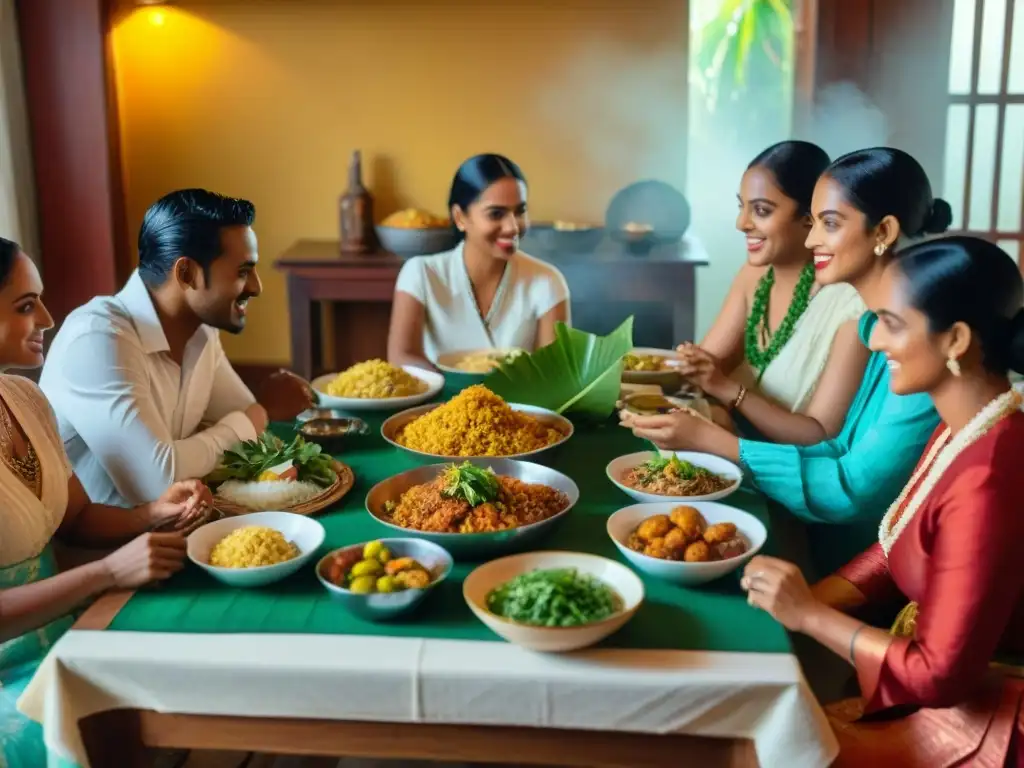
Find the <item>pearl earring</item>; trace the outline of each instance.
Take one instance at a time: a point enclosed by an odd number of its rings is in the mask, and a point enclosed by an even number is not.
[[[875,256],[881,257],[885,252],[886,248],[883,243],[878,243],[874,249]]]
[[[959,362],[956,358],[950,357],[947,361],[946,365],[950,372],[954,377],[959,377],[961,374],[961,367]]]

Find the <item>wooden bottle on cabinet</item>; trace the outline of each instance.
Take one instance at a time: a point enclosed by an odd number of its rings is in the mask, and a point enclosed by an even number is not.
[[[342,253],[354,254],[374,252],[376,248],[376,240],[373,215],[373,197],[362,183],[361,154],[357,149],[353,154],[349,169],[349,185],[345,193],[341,196],[339,204],[341,237],[340,242],[340,249]]]

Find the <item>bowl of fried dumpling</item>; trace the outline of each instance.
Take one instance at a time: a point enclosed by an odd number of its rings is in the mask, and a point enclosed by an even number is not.
[[[607,520],[607,532],[614,543],[635,569],[650,575],[682,586],[693,586],[713,581],[739,569],[762,548],[767,537],[767,528],[757,517],[738,508],[715,502],[695,502],[688,504],[661,502],[637,504],[618,510]]]

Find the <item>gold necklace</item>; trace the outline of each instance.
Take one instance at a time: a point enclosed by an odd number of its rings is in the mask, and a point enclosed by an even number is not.
[[[6,438],[4,448],[0,455],[4,463],[19,479],[30,490],[38,497],[40,489],[41,470],[39,459],[31,442],[26,439],[27,450],[26,455],[22,457],[16,456],[14,451],[15,441],[15,430],[8,408],[5,404],[0,406],[0,423]]]
[[[926,457],[898,497],[893,503],[882,520],[879,529],[879,541],[887,557],[896,541],[920,508],[946,471],[965,449],[989,432],[994,425],[1022,407],[1022,396],[1012,389],[989,402],[951,441],[948,427],[936,441]]]

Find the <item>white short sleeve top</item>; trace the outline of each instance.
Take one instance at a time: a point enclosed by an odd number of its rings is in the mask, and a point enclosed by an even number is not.
[[[509,261],[487,318],[480,317],[463,259],[462,243],[455,248],[439,254],[412,258],[402,266],[395,288],[412,296],[425,307],[424,352],[428,360],[436,361],[440,355],[453,352],[493,348],[519,348],[529,351],[535,350],[538,321],[553,308],[570,297],[567,283],[559,270],[551,265],[521,252],[514,254]]]

